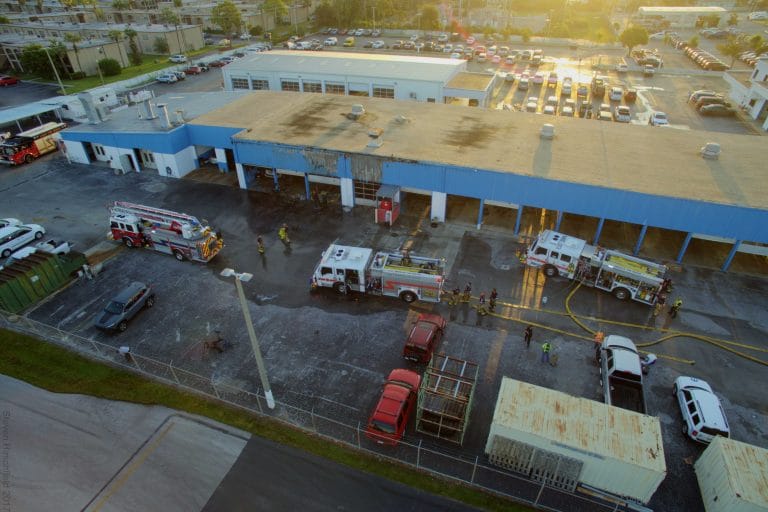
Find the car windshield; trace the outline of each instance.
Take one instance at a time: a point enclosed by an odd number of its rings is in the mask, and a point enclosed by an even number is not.
[[[122,313],[124,308],[124,304],[119,302],[113,301],[111,301],[107,306],[105,309],[106,312],[113,314],[118,314]]]
[[[379,420],[375,420],[371,422],[371,426],[376,430],[389,434],[394,434],[396,431],[395,425],[390,423],[386,423]]]

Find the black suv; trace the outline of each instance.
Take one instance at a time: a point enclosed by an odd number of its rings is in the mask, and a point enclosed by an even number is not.
[[[94,325],[98,328],[106,330],[116,330],[122,332],[127,329],[127,322],[132,318],[144,307],[151,308],[154,304],[155,300],[155,296],[150,286],[139,282],[132,282],[129,286],[124,289],[112,299],[102,312],[97,315]]]

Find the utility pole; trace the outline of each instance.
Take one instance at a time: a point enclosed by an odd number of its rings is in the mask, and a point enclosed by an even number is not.
[[[376,6],[372,6],[373,16],[373,29],[375,32],[376,28],[376,23],[375,12]]]
[[[47,56],[53,70],[56,79],[61,91],[62,96],[67,94],[67,93],[61,81],[60,77],[52,59],[48,52],[48,48],[42,47],[41,49],[45,52]]]

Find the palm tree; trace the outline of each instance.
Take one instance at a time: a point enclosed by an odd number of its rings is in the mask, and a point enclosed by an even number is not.
[[[125,36],[129,39],[130,55],[130,60],[133,65],[141,65],[141,54],[135,39],[137,36],[137,32],[130,28],[126,28],[124,31]]]
[[[180,52],[184,54],[184,49],[182,48],[181,41],[179,34],[179,19],[177,15],[169,8],[165,8],[160,12],[160,17],[162,22],[167,25],[174,25],[176,29],[177,43],[179,47]]]
[[[124,34],[118,30],[110,30],[108,33],[109,38],[113,40],[114,42],[118,44],[118,50],[120,57],[122,67],[126,67],[125,62],[123,56],[122,46],[120,43]]]
[[[73,49],[75,53],[78,66],[78,71],[83,71],[79,58],[79,49],[77,43],[82,42],[82,35],[75,33],[65,33],[64,36],[64,40],[72,45],[72,49]]]

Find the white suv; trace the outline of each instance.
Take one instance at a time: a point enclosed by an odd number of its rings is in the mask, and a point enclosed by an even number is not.
[[[719,399],[714,393],[707,382],[691,377],[681,376],[676,379],[673,390],[674,395],[677,399],[681,410],[683,420],[682,433],[694,440],[703,443],[710,443],[716,435],[729,438],[730,429]]]
[[[24,225],[11,226],[0,229],[0,256],[5,259],[13,252],[18,249],[37,239],[38,240],[43,237],[45,230],[42,226],[35,224],[26,224]]]

